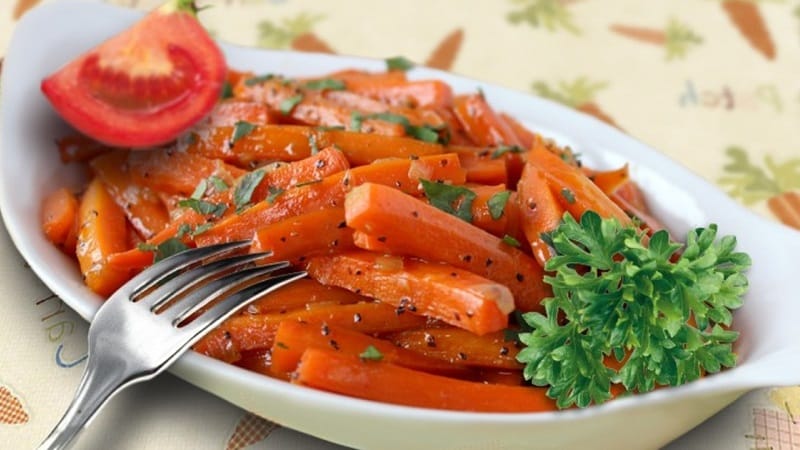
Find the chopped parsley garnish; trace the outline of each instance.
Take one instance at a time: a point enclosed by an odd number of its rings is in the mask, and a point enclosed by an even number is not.
[[[468,222],[472,222],[473,217],[472,212],[472,205],[476,197],[476,193],[464,187],[433,182],[424,179],[420,179],[425,195],[428,199],[431,205],[439,209],[462,219]]]
[[[298,183],[293,186],[295,187],[301,187],[316,184],[322,182],[322,179],[314,179],[316,180],[311,180],[303,182]]]
[[[225,181],[221,178],[215,175],[213,175],[208,178],[208,182],[214,187],[215,192],[223,192],[229,189],[229,187]]]
[[[334,79],[322,79],[318,80],[313,80],[306,83],[305,87],[310,90],[344,90],[346,86],[344,82],[340,80]]]
[[[385,59],[386,62],[387,70],[396,70],[405,71],[409,70],[414,67],[414,63],[406,58],[401,56]]]
[[[284,191],[284,189],[277,187],[269,186],[268,189],[268,194],[266,198],[266,200],[269,204],[273,204],[277,197],[281,195]]]
[[[275,78],[275,74],[266,74],[250,78],[244,81],[244,84],[249,87],[256,86],[254,85],[261,84],[274,78]]]
[[[256,125],[245,121],[239,120],[234,124],[234,128],[233,135],[231,140],[231,144],[235,144],[235,143],[249,134],[256,128]]]
[[[739,333],[728,329],[732,319],[732,311],[740,307],[749,283],[744,273],[752,262],[747,254],[734,251],[737,239],[729,235],[718,239],[716,225],[690,230],[684,245],[672,241],[664,229],[655,233],[647,240],[644,232],[632,226],[623,226],[615,219],[604,219],[590,210],[577,221],[569,213],[549,236],[556,253],[547,263],[545,281],[553,287],[553,297],[544,300],[545,314],[533,312],[523,314],[524,320],[534,331],[520,334],[520,339],[526,346],[516,358],[525,365],[523,376],[536,386],[549,386],[547,393],[562,408],[602,403],[609,399],[611,383],[620,384],[630,393],[651,391],[657,386],[679,385],[736,364],[732,346]],[[618,362],[619,370],[604,363],[612,356]]]
[[[308,137],[308,142],[310,150],[310,154],[313,155],[317,154],[319,151],[318,145],[317,144],[316,137],[312,132]]]
[[[214,203],[194,198],[193,198],[178,201],[178,206],[183,207],[190,208],[203,215],[212,215],[216,217],[221,217],[227,209],[227,206],[223,203]]]
[[[511,235],[505,234],[502,239],[502,242],[512,247],[520,247],[521,245],[519,241]]]
[[[491,159],[497,159],[501,157],[507,153],[520,153],[524,152],[524,149],[520,147],[515,145],[511,146],[504,145],[500,145],[493,151],[491,155]]]
[[[333,126],[317,126],[313,128],[320,131],[342,131],[346,130],[346,127],[341,125],[335,125]]]
[[[179,238],[173,237],[157,245],[145,243],[141,243],[136,247],[141,251],[149,251],[154,252],[154,262],[160,261],[168,257],[188,249],[188,247]]]
[[[490,215],[493,220],[499,220],[503,216],[505,208],[510,196],[511,192],[505,190],[494,194],[487,200],[487,204],[489,211]]]
[[[576,200],[574,193],[571,190],[567,188],[563,188],[560,192],[562,197],[570,204],[574,204]]]
[[[364,351],[359,354],[359,358],[363,360],[379,361],[383,359],[383,354],[374,346],[370,344]]]
[[[223,100],[231,98],[233,98],[234,94],[232,85],[227,81],[225,81],[222,88],[220,96]]]
[[[296,105],[300,103],[304,99],[303,94],[297,94],[297,95],[287,98],[280,102],[279,107],[280,112],[284,115],[289,115]]]
[[[265,172],[262,168],[251,172],[249,172],[242,177],[237,184],[234,191],[233,200],[237,213],[239,213],[245,209],[250,205],[251,198],[254,191],[264,177]]]
[[[208,186],[208,183],[206,179],[204,179],[200,181],[191,195],[190,198],[195,199],[202,199],[203,195],[204,197]]]
[[[426,142],[434,143],[449,140],[449,138],[442,139],[439,134],[439,131],[445,128],[444,125],[435,127],[430,125],[412,125],[406,116],[390,113],[376,113],[364,115],[355,111],[351,115],[351,129],[354,131],[360,131],[364,120],[373,119],[398,124],[403,126],[406,134],[411,137]]]

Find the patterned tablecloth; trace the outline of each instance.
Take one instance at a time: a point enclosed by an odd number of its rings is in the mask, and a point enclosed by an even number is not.
[[[212,9],[202,13],[202,22],[221,40],[246,45],[382,57],[404,55],[415,61],[551,98],[611,123],[660,150],[727,190],[731,195],[759,213],[800,229],[800,10],[800,0],[406,0],[402,2],[346,0],[324,2],[309,0],[218,0]],[[13,247],[4,230],[0,232],[0,319],[0,448],[34,448],[70,402],[84,364],[87,325],[37,280]],[[135,386],[115,399],[78,442],[77,448],[160,449],[277,449],[337,447],[281,427],[236,408],[167,374],[151,383]],[[800,449],[800,387],[753,392],[674,443],[670,448],[725,449]],[[7,46],[16,20],[38,0],[1,0],[0,5],[0,57]],[[159,0],[108,0],[125,6],[150,10]]]

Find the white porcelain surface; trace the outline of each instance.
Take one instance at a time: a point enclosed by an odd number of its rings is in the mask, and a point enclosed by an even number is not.
[[[735,327],[742,332],[739,367],[682,387],[616,400],[600,407],[540,414],[485,414],[436,411],[374,403],[311,390],[255,374],[196,354],[185,355],[171,370],[179,376],[223,398],[284,425],[342,444],[363,448],[397,449],[602,448],[653,448],[668,443],[749,390],[761,386],[800,384],[800,296],[796,287],[800,233],[766,221],[745,210],[718,189],[655,150],[590,117],[527,94],[433,70],[418,68],[410,72],[411,78],[441,77],[461,93],[481,87],[493,105],[519,118],[538,131],[569,144],[583,155],[591,166],[610,167],[630,161],[633,176],[640,183],[656,213],[679,236],[692,227],[718,222],[721,234],[737,234],[741,248],[752,255],[751,288],[744,307],[737,313]],[[102,300],[84,287],[75,263],[47,242],[40,231],[39,210],[42,197],[61,185],[81,186],[80,170],[61,165],[53,140],[68,131],[39,92],[39,81],[65,62],[136,20],[140,14],[104,4],[76,1],[48,3],[26,15],[18,25],[3,66],[0,156],[0,206],[7,228],[18,249],[45,284],[88,321]],[[259,50],[223,45],[230,67],[295,76],[316,74],[352,67],[381,70],[384,62],[350,57]]]

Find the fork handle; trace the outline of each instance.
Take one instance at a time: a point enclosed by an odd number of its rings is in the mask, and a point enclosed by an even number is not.
[[[110,360],[104,358],[100,362],[89,353],[86,367],[72,402],[57,425],[40,445],[38,450],[53,450],[69,448],[75,438],[113,394],[122,389],[126,384],[125,373],[129,373],[125,367],[125,362],[115,358]]]

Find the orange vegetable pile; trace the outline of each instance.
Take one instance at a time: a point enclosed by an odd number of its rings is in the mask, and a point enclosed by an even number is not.
[[[86,138],[71,136],[60,141],[61,159],[68,163],[87,164],[92,178],[84,192],[56,191],[43,202],[42,226],[47,238],[76,259],[88,288],[105,297],[154,260],[181,249],[252,238],[252,251],[272,251],[271,260],[287,260],[310,276],[250,306],[201,340],[194,350],[226,362],[311,387],[373,400],[423,407],[477,411],[536,411],[556,409],[543,388],[523,385],[515,338],[515,314],[541,310],[540,301],[551,294],[542,267],[554,253],[541,236],[555,228],[566,211],[577,218],[587,209],[629,225],[632,215],[652,230],[660,227],[650,216],[636,185],[628,178],[627,167],[603,173],[582,167],[568,148],[561,148],[492,107],[481,92],[455,96],[449,85],[437,80],[409,80],[401,69],[381,73],[347,70],[312,79],[293,79],[230,71],[226,93],[211,115],[175,143],[146,151],[107,148]]]

